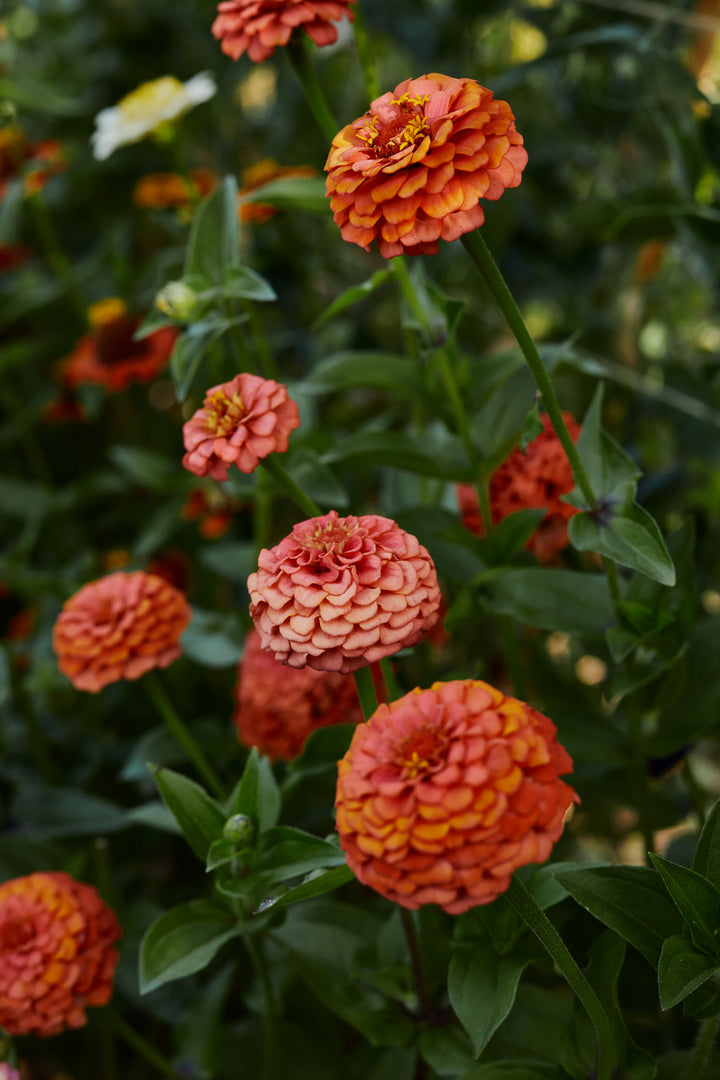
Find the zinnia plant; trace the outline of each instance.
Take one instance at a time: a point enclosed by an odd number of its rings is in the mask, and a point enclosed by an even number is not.
[[[334,23],[344,17],[353,20],[352,6],[356,0],[223,0],[218,6],[218,14],[212,26],[212,34],[220,40],[222,51],[236,61],[246,52],[251,61],[262,62],[272,55],[276,47],[286,46],[294,30],[301,29],[319,46],[329,45],[337,40],[337,29]]]

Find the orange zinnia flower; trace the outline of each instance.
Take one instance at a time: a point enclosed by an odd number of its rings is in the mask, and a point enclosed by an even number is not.
[[[33,144],[19,127],[13,125],[0,129],[0,199],[4,198],[9,182],[22,177],[26,195],[32,195],[40,190],[51,176],[64,170],[67,166],[61,143],[56,140],[46,140]]]
[[[357,727],[349,751],[339,763],[336,804],[338,833],[348,864],[360,881],[408,909],[433,902],[452,915],[489,902],[508,887],[511,874],[520,866],[545,860],[562,831],[564,814],[578,796],[559,777],[573,768],[568,752],[556,741],[556,729],[550,720],[527,705],[480,681],[468,680],[434,684],[430,690],[417,689],[386,705],[381,705],[366,724]]]
[[[218,6],[218,14],[212,26],[212,33],[221,43],[222,51],[236,61],[245,51],[251,61],[261,62],[271,56],[277,46],[286,46],[295,28],[302,28],[319,47],[335,43],[338,34],[333,22],[345,17],[352,21],[354,15],[349,6],[356,0],[223,0]]]
[[[260,636],[255,630],[246,636],[244,652],[238,668],[238,680],[235,693],[236,703],[233,719],[240,741],[249,746],[255,746],[271,759],[291,760],[299,756],[309,735],[318,728],[340,723],[359,723],[363,720],[353,676],[327,671],[317,671],[308,667],[297,669],[282,666],[263,649]]]
[[[183,427],[184,444],[187,451],[182,460],[183,466],[198,477],[209,475],[218,480],[226,480],[230,464],[235,464],[240,471],[250,475],[257,467],[260,460],[271,453],[287,451],[289,433],[300,425],[297,404],[288,398],[286,385],[248,373],[241,373],[229,382],[213,386],[206,392],[204,404]]]
[[[111,945],[120,938],[120,929],[114,913],[101,899],[95,889],[61,872],[47,872],[17,878],[0,885],[0,1025],[11,1035],[35,1034],[46,1037],[86,1024],[85,1007],[105,1005],[111,996],[113,975],[119,955]]]
[[[484,212],[478,200],[498,200],[506,188],[518,186],[528,158],[508,103],[493,99],[492,92],[471,79],[457,79],[441,74],[432,74],[405,81],[373,102],[368,112],[336,134],[325,166],[330,204],[343,238],[368,250],[372,241],[377,240],[380,253],[385,259],[402,254],[416,255],[436,252],[439,239],[452,241],[484,224]]]
[[[180,591],[159,576],[141,571],[128,572],[118,571],[84,586],[65,603],[54,627],[53,645],[58,657],[58,666],[78,690],[97,692],[114,681],[136,679],[152,669],[166,667],[181,655],[179,639],[191,618],[191,609]]]
[[[542,419],[544,430],[522,451],[517,447],[492,475],[489,486],[489,496],[492,518],[495,525],[510,514],[521,509],[546,508],[546,515],[525,545],[543,562],[549,561],[568,544],[567,522],[579,510],[559,497],[572,491],[575,485],[571,466],[547,414]],[[458,484],[457,497],[464,525],[477,535],[483,535],[477,493],[471,485]],[[582,428],[570,413],[563,412],[563,417],[573,442],[577,441]]]
[[[113,392],[124,390],[131,381],[148,382],[155,378],[165,366],[172,352],[179,332],[174,327],[162,327],[140,340],[133,340],[141,320],[130,315],[124,303],[117,298],[108,298],[90,307],[89,314],[92,331],[80,339],[72,353],[61,361],[58,367],[59,377],[65,386],[71,388],[83,383],[99,385]]]
[[[414,644],[437,622],[440,596],[434,564],[427,550],[392,520],[376,515],[340,518],[335,510],[325,515],[300,522],[276,547],[260,551],[258,572],[249,575],[250,611],[262,639],[263,648],[294,668],[308,666],[321,670],[351,672]]]
[[[184,177],[177,173],[162,173],[150,174],[139,179],[133,189],[133,200],[137,206],[149,209],[161,210],[173,208],[184,208],[208,194],[217,186],[218,176],[207,169],[190,170],[189,178]]]

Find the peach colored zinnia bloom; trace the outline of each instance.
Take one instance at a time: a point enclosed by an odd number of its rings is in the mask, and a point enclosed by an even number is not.
[[[363,719],[354,680],[351,675],[328,671],[317,671],[309,667],[291,668],[282,665],[263,649],[260,636],[254,629],[246,636],[244,652],[238,668],[238,680],[235,692],[236,705],[233,717],[239,740],[248,746],[256,746],[260,752],[273,759],[291,760],[299,756],[309,735],[318,728],[341,723],[359,723]]]
[[[265,649],[277,659],[294,667],[308,666],[321,670],[351,672],[416,643],[437,622],[440,596],[434,564],[427,550],[392,520],[376,515],[340,518],[335,510],[325,515],[300,522],[276,547],[260,551],[258,572],[249,575],[250,611]]]
[[[53,645],[58,657],[58,666],[78,690],[97,692],[111,683],[121,680],[135,680],[152,669],[166,667],[181,655],[179,639],[191,618],[191,609],[179,590],[159,576],[141,571],[126,572],[118,571],[84,586],[65,603],[54,627]]]
[[[495,471],[490,479],[489,498],[493,523],[497,524],[510,514],[522,509],[545,508],[547,513],[526,544],[541,562],[548,562],[568,544],[567,522],[579,510],[559,497],[572,491],[575,485],[571,466],[549,418],[546,414],[542,419],[544,430],[522,451],[518,446]],[[464,525],[477,535],[484,535],[477,494],[472,485],[458,484],[457,489],[458,503]],[[582,428],[569,412],[563,412],[563,417],[573,442],[577,441]]]
[[[227,480],[229,465],[234,464],[244,473],[251,474],[257,467],[260,460],[271,453],[287,451],[289,433],[300,425],[297,404],[288,397],[286,385],[248,373],[241,373],[229,382],[211,387],[206,393],[203,406],[183,426],[184,445],[187,451],[182,460],[183,466],[198,477],[209,475],[218,480]]]
[[[123,391],[132,381],[148,382],[155,378],[166,365],[172,352],[179,332],[174,327],[162,327],[140,340],[134,340],[134,335],[140,324],[140,319],[130,315],[124,302],[116,298],[108,298],[91,306],[88,313],[92,331],[80,339],[71,354],[60,362],[58,369],[60,379],[66,387],[72,388],[84,383],[104,386],[109,392]]]
[[[0,1024],[9,1034],[50,1036],[86,1024],[85,1006],[106,1005],[112,993],[112,982],[118,955],[112,944],[120,938],[120,929],[114,913],[101,899],[95,889],[62,872],[35,873],[0,884]]]
[[[572,760],[556,739],[556,729],[550,720],[527,705],[480,681],[468,680],[434,684],[430,690],[416,689],[388,705],[381,705],[367,723],[356,729],[349,751],[339,763],[336,804],[338,833],[348,864],[360,881],[408,909],[432,903],[455,915],[491,900],[508,888],[511,874],[520,866],[546,860],[561,833],[566,809],[579,798],[559,777],[572,770]]]
[[[406,80],[373,102],[368,112],[336,134],[325,166],[331,209],[344,239],[368,250],[375,239],[383,258],[404,254],[415,255],[437,252],[439,238],[452,241],[484,224],[484,213],[479,200],[498,200],[506,188],[518,187],[527,158],[510,106],[472,79],[457,79],[437,73]]]
[[[354,16],[350,6],[356,0],[223,0],[218,6],[218,14],[212,26],[212,33],[221,43],[222,51],[236,61],[245,51],[252,62],[262,62],[272,55],[277,46],[286,46],[295,28],[302,28],[319,47],[335,43],[338,34],[333,22],[345,17],[352,21]]]

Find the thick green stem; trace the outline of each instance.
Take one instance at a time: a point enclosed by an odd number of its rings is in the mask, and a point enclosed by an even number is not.
[[[277,1009],[272,984],[267,966],[260,944],[254,935],[247,935],[244,940],[253,964],[254,969],[261,986],[264,1006],[264,1080],[276,1080],[277,1069],[276,1046],[277,1048],[276,1025]]]
[[[378,706],[377,698],[371,672],[371,668],[368,666],[356,670],[354,673],[355,682],[364,719],[368,720],[376,710]]]
[[[461,238],[470,257],[484,277],[490,291],[516,339],[527,362],[542,398],[543,404],[571,465],[575,480],[591,510],[597,506],[597,501],[573,441],[568,431],[551,381],[535,345],[528,331],[518,307],[480,231],[476,230]]]
[[[315,517],[322,516],[322,511],[312,499],[303,492],[279,461],[277,455],[272,454],[260,461],[262,466],[278,483],[287,493],[301,510],[306,513],[308,517]]]
[[[153,1045],[142,1036],[114,1011],[110,1010],[108,1014],[110,1025],[117,1035],[141,1057],[145,1060],[163,1075],[178,1080],[178,1073],[171,1063],[158,1052]]]
[[[200,774],[216,796],[222,800],[227,796],[219,777],[176,710],[154,672],[150,672],[143,678],[152,700],[172,734],[191,760]]]
[[[412,912],[401,906],[400,911],[401,918],[410,956],[412,972],[420,1010],[422,1015],[428,1015],[432,1007],[432,1002],[429,994],[422,956]]]
[[[614,1037],[610,1021],[600,1001],[551,922],[519,879],[513,875],[509,888],[504,895],[548,953],[585,1009],[595,1030],[598,1050],[597,1063],[597,1080],[611,1080],[614,1062],[612,1050]]]
[[[364,22],[364,18],[359,1],[353,8],[354,15],[353,26],[358,56],[364,75],[369,100],[373,101],[380,96],[380,88],[378,83],[372,49]]]
[[[315,119],[326,138],[331,142],[339,130],[338,125],[329,107],[313,65],[310,53],[310,40],[304,32],[296,32],[291,37],[285,50],[299,81],[308,105]]]
[[[708,1064],[720,1023],[720,1016],[714,1016],[704,1021],[701,1026],[691,1059],[679,1080],[701,1080]]]

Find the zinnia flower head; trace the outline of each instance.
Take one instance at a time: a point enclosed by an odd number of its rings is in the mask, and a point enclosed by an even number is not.
[[[338,834],[349,865],[359,880],[394,902],[412,909],[432,902],[451,914],[459,914],[474,906],[490,902],[508,887],[511,874],[522,865],[546,860],[563,827],[563,817],[578,795],[558,777],[572,770],[572,760],[556,739],[556,729],[550,720],[527,705],[480,681],[467,680],[434,684],[430,690],[417,689],[389,704],[381,705],[366,724],[357,727],[349,750],[339,763],[336,804]]]
[[[140,207],[153,210],[184,209],[211,192],[217,186],[218,176],[208,169],[196,169],[190,171],[189,176],[185,177],[177,173],[161,173],[149,174],[139,179],[134,186],[132,198],[135,204]]]
[[[277,46],[286,46],[295,28],[303,29],[319,47],[335,43],[338,34],[333,22],[345,17],[352,22],[354,16],[350,6],[356,0],[223,0],[218,6],[218,14],[212,26],[212,33],[221,43],[222,51],[236,61],[245,51],[252,62],[262,62],[272,55]]]
[[[359,723],[363,720],[354,680],[351,675],[328,671],[317,671],[309,667],[291,668],[280,665],[262,646],[260,635],[254,629],[246,636],[244,652],[238,668],[238,680],[235,693],[236,703],[233,719],[240,741],[249,746],[256,746],[260,752],[273,759],[291,760],[299,756],[309,735],[318,728],[340,723]]]
[[[452,241],[484,224],[484,213],[479,200],[498,200],[506,188],[517,187],[528,158],[508,103],[493,98],[492,92],[471,79],[458,79],[440,74],[431,74],[415,79],[406,79],[393,90],[373,101],[368,112],[336,134],[325,166],[331,209],[344,239],[368,250],[375,239],[382,257],[436,253],[439,239]]]
[[[172,76],[165,76],[143,84],[128,94],[115,106],[102,110],[95,118],[96,129],[91,138],[94,157],[98,160],[105,160],[120,146],[134,143],[157,131],[170,121],[177,119],[194,107],[210,99],[216,92],[217,87],[213,76],[208,72],[202,72],[184,83]]]
[[[70,388],[86,383],[103,386],[110,392],[122,391],[133,381],[148,382],[155,378],[166,365],[173,350],[178,334],[174,327],[162,327],[140,340],[135,340],[134,336],[140,324],[140,319],[131,315],[122,300],[112,297],[99,301],[87,310],[91,330],[78,341],[73,351],[58,364],[59,376],[65,387]]]
[[[227,480],[229,465],[234,464],[244,473],[251,474],[257,467],[260,460],[271,453],[287,451],[289,433],[300,425],[297,404],[288,397],[286,385],[248,373],[241,373],[228,382],[211,387],[206,393],[203,406],[183,425],[183,437],[186,450],[182,463],[185,468],[199,477],[209,475],[218,480]]]
[[[61,872],[35,873],[0,884],[0,1025],[11,1035],[55,1035],[67,1029],[80,1027],[86,1023],[85,1007],[105,1005],[111,996],[113,976],[118,957],[112,944],[120,938],[120,929],[114,913],[101,899],[95,889]]]
[[[325,515],[300,522],[276,547],[260,551],[258,572],[249,575],[250,611],[262,639],[262,646],[277,659],[293,667],[309,666],[321,670],[351,672],[414,644],[437,622],[440,596],[435,567],[427,550],[392,520],[376,515],[340,518],[335,510]]]
[[[493,523],[497,524],[511,513],[524,509],[545,508],[547,513],[526,544],[541,562],[547,562],[568,544],[567,522],[579,510],[559,497],[572,491],[575,485],[571,465],[549,419],[546,414],[542,420],[544,429],[525,449],[515,448],[504,462],[494,471],[489,484],[489,499]],[[477,494],[472,485],[460,484],[457,488],[457,496],[463,524],[477,535],[483,534]],[[563,412],[563,417],[573,442],[577,441],[582,428],[569,412]]]
[[[25,194],[31,195],[42,189],[49,178],[53,175],[64,170],[67,165],[61,142],[51,139],[33,143],[18,125],[10,125],[0,129],[0,199],[4,198],[10,181],[22,178]]]
[[[97,692],[111,683],[121,680],[135,680],[152,669],[166,667],[181,655],[179,639],[191,618],[191,610],[181,591],[159,576],[141,571],[126,572],[118,571],[84,586],[64,604],[53,631],[53,645],[58,657],[58,666],[78,690]]]

